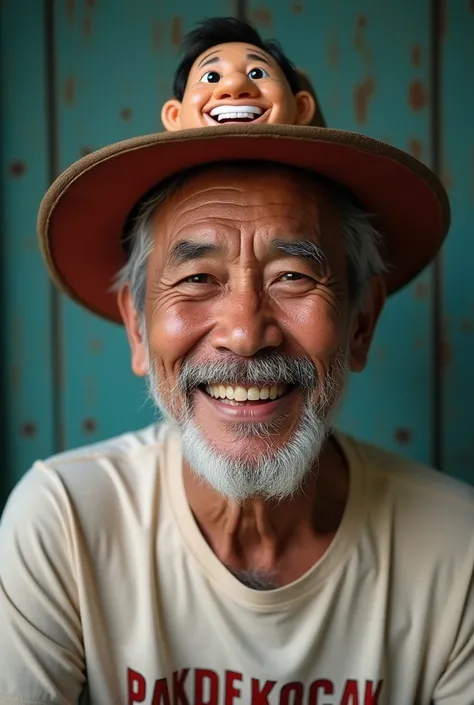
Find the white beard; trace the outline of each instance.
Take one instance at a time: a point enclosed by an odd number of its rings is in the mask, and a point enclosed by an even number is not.
[[[195,421],[191,407],[185,412],[184,417],[178,420],[161,397],[154,364],[150,360],[148,378],[149,395],[167,420],[179,431],[182,442],[183,454],[195,474],[232,502],[239,503],[256,496],[268,499],[279,500],[291,497],[299,490],[314,468],[326,439],[331,430],[337,408],[342,397],[347,375],[346,357],[341,349],[333,361],[330,372],[316,391],[319,399],[316,403],[306,392],[300,420],[291,438],[284,445],[278,446],[278,440],[273,444],[272,438],[278,439],[278,424],[255,423],[228,424],[237,437],[264,439],[267,449],[245,457],[236,457],[213,446],[212,440],[205,437],[202,430]]]

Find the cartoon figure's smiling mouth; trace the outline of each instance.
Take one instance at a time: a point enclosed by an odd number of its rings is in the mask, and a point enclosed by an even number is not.
[[[257,106],[222,104],[213,108],[208,114],[212,121],[221,124],[229,122],[237,122],[248,123],[256,120],[263,115],[267,111]]]

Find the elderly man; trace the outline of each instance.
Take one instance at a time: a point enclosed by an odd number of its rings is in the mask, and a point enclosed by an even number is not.
[[[375,327],[386,296],[410,280],[435,254],[447,232],[449,213],[443,188],[427,168],[390,146],[344,132],[322,128],[250,125],[214,127],[135,138],[87,156],[62,175],[44,199],[38,222],[47,267],[63,290],[97,314],[124,323],[130,344],[133,372],[147,377],[151,395],[165,414],[166,423],[36,463],[13,492],[3,516],[0,535],[0,705],[78,702],[81,697],[97,705],[144,703],[151,705],[467,705],[474,702],[474,497],[468,488],[429,469],[337,433],[332,425],[348,373],[364,369]]]

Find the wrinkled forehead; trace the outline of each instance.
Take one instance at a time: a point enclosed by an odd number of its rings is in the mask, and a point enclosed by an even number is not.
[[[309,231],[319,232],[322,221],[334,223],[338,220],[337,212],[327,187],[318,176],[285,166],[252,164],[254,165],[218,165],[190,175],[158,206],[153,219],[153,227],[160,249],[167,249],[175,239],[185,231],[203,234],[208,226],[220,223],[235,229],[250,228],[291,231],[295,234],[308,235]]]
[[[221,63],[230,63],[234,64],[238,62],[247,61],[261,63],[281,70],[279,65],[273,57],[265,51],[251,44],[236,42],[229,42],[227,43],[219,44],[203,52],[195,61],[191,69],[192,72],[215,66]]]

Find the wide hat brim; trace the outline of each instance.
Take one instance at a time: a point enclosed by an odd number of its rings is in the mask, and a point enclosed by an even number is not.
[[[60,289],[81,305],[105,319],[121,322],[115,294],[110,291],[114,278],[127,259],[121,242],[124,225],[136,202],[155,185],[173,174],[195,166],[224,161],[263,160],[307,169],[340,183],[352,191],[366,209],[374,215],[373,223],[383,237],[383,257],[387,265],[385,277],[388,295],[394,293],[414,278],[436,255],[448,231],[450,219],[449,202],[445,191],[436,175],[427,167],[401,150],[359,134],[327,128],[278,125],[226,125],[154,134],[123,141],[98,150],[70,166],[52,185],[42,201],[38,218],[38,229],[42,253],[53,280]]]

